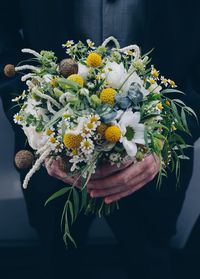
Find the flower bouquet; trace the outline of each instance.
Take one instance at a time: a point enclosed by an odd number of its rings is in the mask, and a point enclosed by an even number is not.
[[[48,199],[47,203],[65,194],[66,200],[61,221],[65,241],[70,240],[75,244],[70,232],[70,224],[74,222],[82,210],[86,213],[109,214],[118,207],[118,203],[105,204],[103,199],[91,198],[87,191],[87,184],[97,167],[103,164],[120,165],[131,159],[135,163],[144,159],[149,154],[153,154],[159,157],[161,163],[157,186],[161,184],[162,176],[167,176],[167,169],[170,168],[176,172],[178,181],[180,170],[180,159],[188,159],[184,154],[184,150],[188,146],[178,132],[190,134],[187,123],[186,114],[196,114],[179,99],[173,99],[173,93],[184,94],[177,90],[175,82],[161,75],[159,71],[151,64],[150,53],[141,56],[140,48],[135,44],[121,49],[118,42],[114,37],[108,37],[101,46],[95,47],[93,41],[87,40],[87,43],[68,41],[63,46],[66,50],[67,58],[58,63],[55,54],[51,51],[43,51],[39,53],[30,49],[23,49],[22,52],[33,55],[32,65],[23,64],[16,67],[8,64],[5,68],[5,74],[11,76],[18,72],[22,73],[22,81],[26,82],[27,88],[21,95],[12,100],[19,104],[20,110],[14,117],[14,121],[21,126],[28,140],[29,145],[35,152],[35,160],[24,181],[23,187],[27,188],[30,178],[43,164],[46,158],[49,158],[48,164],[61,157],[66,173],[78,179],[81,185],[79,190],[73,185],[66,185]],[[111,49],[106,46],[111,40],[115,43],[115,47]]]

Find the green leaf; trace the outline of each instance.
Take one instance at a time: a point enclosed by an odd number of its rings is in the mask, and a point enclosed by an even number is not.
[[[199,123],[199,120],[197,115],[193,109],[187,106],[185,106],[185,110],[186,110],[192,114],[193,115],[194,115],[198,123]]]
[[[49,128],[50,127],[58,121],[56,120],[59,120],[62,116],[63,114],[66,110],[67,106],[63,108],[56,113],[51,120],[47,123],[46,127]]]
[[[179,90],[175,89],[166,89],[161,92],[162,94],[169,93],[178,93],[186,95],[185,94],[185,93]]]
[[[75,247],[77,247],[75,241],[72,237],[68,231],[66,231],[63,237],[66,247],[67,245],[66,239],[68,238],[71,242],[72,242]]]
[[[69,210],[71,219],[71,223],[75,222],[74,221],[74,213],[73,206],[71,201],[68,201],[69,206]]]
[[[81,203],[81,207],[80,211],[84,208],[87,203],[88,194],[86,188],[84,188],[84,190],[83,188],[81,192],[82,194]]]
[[[74,208],[74,218],[77,219],[79,212],[79,195],[78,191],[74,188],[73,189],[73,194]]]
[[[60,77],[57,81],[57,82],[61,88],[65,89],[70,88],[71,88],[77,91],[79,87],[79,85],[75,82],[71,81],[67,79],[61,78]]]
[[[179,155],[178,158],[184,160],[190,160],[190,158],[188,156],[184,155]]]
[[[70,187],[65,187],[61,189],[55,193],[45,202],[45,206],[51,201],[63,195],[69,191],[70,189]]]
[[[182,108],[181,113],[181,118],[184,125],[187,131],[188,133],[189,131],[189,130],[187,122],[186,115],[184,109],[185,108]]]

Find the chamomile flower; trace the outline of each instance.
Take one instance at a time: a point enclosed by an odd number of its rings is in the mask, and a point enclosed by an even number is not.
[[[63,151],[64,147],[64,146],[60,141],[55,147],[55,152],[57,153],[61,153]]]
[[[90,39],[87,39],[86,41],[89,48],[94,49],[95,49],[94,45],[94,41],[93,43]]]
[[[163,84],[166,88],[168,85],[168,80],[163,76],[161,76],[161,84]]]
[[[62,44],[62,48],[63,47],[71,48],[74,44],[74,41],[73,40],[69,40],[64,44]]]
[[[52,128],[48,128],[46,131],[46,135],[50,137],[53,137],[55,135],[55,131],[54,127],[50,127]]]
[[[14,123],[18,124],[22,124],[23,117],[20,115],[18,114],[20,113],[18,113],[14,115]]]
[[[151,69],[151,74],[154,79],[157,80],[159,79],[159,72],[153,65]]]
[[[176,88],[177,86],[175,82],[173,80],[169,79],[168,80],[169,85],[173,88]]]
[[[120,158],[121,155],[118,153],[111,153],[109,157],[109,160],[111,161],[111,165],[113,163],[115,163],[119,162]]]
[[[83,153],[87,155],[92,153],[94,149],[94,145],[92,140],[88,138],[86,139],[84,139],[81,143],[81,149]]]

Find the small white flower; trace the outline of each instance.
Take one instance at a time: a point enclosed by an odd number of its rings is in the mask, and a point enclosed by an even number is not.
[[[125,111],[121,118],[119,122],[119,126],[121,130],[122,135],[120,141],[123,145],[128,155],[132,158],[136,155],[137,151],[137,144],[145,144],[144,135],[144,124],[139,123],[140,121],[140,112],[136,112],[134,113],[130,110],[126,110],[128,111]]]
[[[87,155],[92,153],[94,149],[94,145],[92,140],[88,138],[86,139],[84,139],[81,143],[81,149],[83,153]]]
[[[115,163],[119,161],[120,159],[120,154],[118,153],[111,153],[109,157],[109,158],[111,162],[115,162]]]
[[[87,39],[86,41],[89,48],[94,49],[95,49],[94,45],[94,41],[93,43],[90,39]]]
[[[18,124],[22,124],[23,117],[20,115],[18,114],[20,113],[18,113],[14,115],[14,123]]]
[[[73,40],[69,40],[64,44],[62,44],[62,48],[63,47],[71,48],[74,44],[74,41]]]
[[[163,76],[161,76],[161,84],[163,84],[166,88],[168,85],[168,80]]]

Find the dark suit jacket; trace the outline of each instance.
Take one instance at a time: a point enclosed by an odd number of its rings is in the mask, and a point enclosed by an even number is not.
[[[60,44],[69,39],[79,40],[84,40],[89,37],[98,44],[102,42],[106,36],[113,35],[119,38],[122,45],[136,43],[142,48],[143,53],[155,47],[153,54],[153,62],[160,71],[164,75],[175,80],[181,90],[187,93],[184,99],[200,116],[200,88],[199,84],[200,74],[200,60],[199,55],[200,47],[199,0],[193,0],[188,1],[178,0],[169,0],[165,1],[157,0],[143,0],[139,1],[140,8],[137,13],[131,16],[132,10],[127,11],[127,24],[132,26],[127,34],[123,34],[121,29],[115,29],[114,34],[110,34],[109,28],[114,22],[121,12],[121,8],[113,15],[108,12],[105,18],[107,26],[100,25],[102,13],[102,5],[117,5],[124,2],[119,0],[88,0],[88,15],[83,19],[82,17],[83,1],[79,0],[70,1],[64,0],[51,1],[51,0],[15,0],[11,1],[2,1],[0,9],[0,92],[6,114],[12,123],[12,117],[15,111],[11,109],[12,104],[11,102],[12,94],[17,94],[22,90],[18,77],[11,79],[5,78],[3,74],[3,68],[5,64],[10,63],[15,64],[23,58],[20,53],[20,49],[24,47],[29,47],[37,50],[46,49],[53,49],[61,60],[66,55]],[[185,189],[189,181],[192,171],[192,159],[183,166],[182,189]],[[24,137],[20,128],[14,126],[16,138],[16,150],[24,148]],[[192,143],[199,137],[200,129],[196,124],[194,118],[190,122],[190,126],[193,136]],[[170,175],[166,182],[167,187],[162,187],[165,195],[169,193],[171,187],[175,188],[174,175]],[[152,187],[146,187],[146,191],[151,194],[154,192],[155,183],[151,182]],[[94,3],[99,6],[97,14],[92,11]],[[40,191],[49,192],[53,188],[43,187]],[[33,183],[37,184],[40,181],[36,179]],[[51,180],[53,185],[55,181]],[[192,157],[192,151],[190,155]]]

